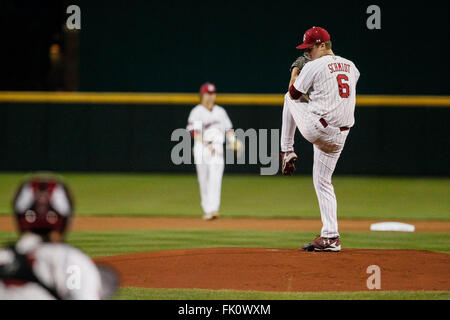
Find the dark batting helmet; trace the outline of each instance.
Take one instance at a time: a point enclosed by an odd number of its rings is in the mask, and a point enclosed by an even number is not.
[[[63,233],[66,229],[73,214],[73,200],[68,188],[58,177],[43,175],[37,175],[29,178],[22,182],[17,191],[13,201],[13,208],[18,227],[21,232],[30,231],[41,235],[45,235],[52,231],[58,231]]]

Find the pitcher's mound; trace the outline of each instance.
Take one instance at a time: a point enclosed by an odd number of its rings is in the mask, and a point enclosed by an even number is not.
[[[367,268],[372,265],[377,265],[380,269],[381,290],[450,290],[450,255],[426,251],[404,250],[346,249],[338,253],[303,252],[297,249],[233,248],[214,248],[210,249],[176,250],[152,252],[104,257],[93,259],[99,263],[106,263],[115,268],[121,276],[121,286],[128,286],[152,288],[186,288],[273,291],[362,291],[367,290],[367,279],[372,275],[367,273]]]

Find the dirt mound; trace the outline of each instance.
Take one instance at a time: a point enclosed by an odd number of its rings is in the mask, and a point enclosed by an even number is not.
[[[96,262],[106,263],[117,269],[121,276],[121,286],[129,286],[153,288],[188,288],[272,291],[368,291],[366,283],[369,276],[366,272],[368,265],[378,265],[381,270],[381,290],[450,290],[450,254],[425,251],[404,250],[346,249],[338,253],[323,253],[305,252],[295,249],[237,248],[214,248],[210,249],[176,250],[151,252],[95,258]]]

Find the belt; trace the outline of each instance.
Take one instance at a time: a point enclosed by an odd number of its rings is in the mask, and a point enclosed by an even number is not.
[[[320,118],[319,120],[320,122],[323,126],[325,129],[328,125],[328,123],[324,120],[326,119]],[[339,127],[340,131],[345,131],[351,129],[348,127],[340,127],[340,129]]]

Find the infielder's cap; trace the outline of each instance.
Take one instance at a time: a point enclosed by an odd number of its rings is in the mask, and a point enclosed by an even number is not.
[[[214,84],[208,82],[204,84],[200,87],[200,94],[211,93],[216,93],[216,88]]]
[[[324,29],[320,27],[312,27],[306,31],[303,37],[303,43],[296,47],[298,49],[305,49],[313,46],[313,45],[322,43],[330,40],[330,36],[328,32]]]

